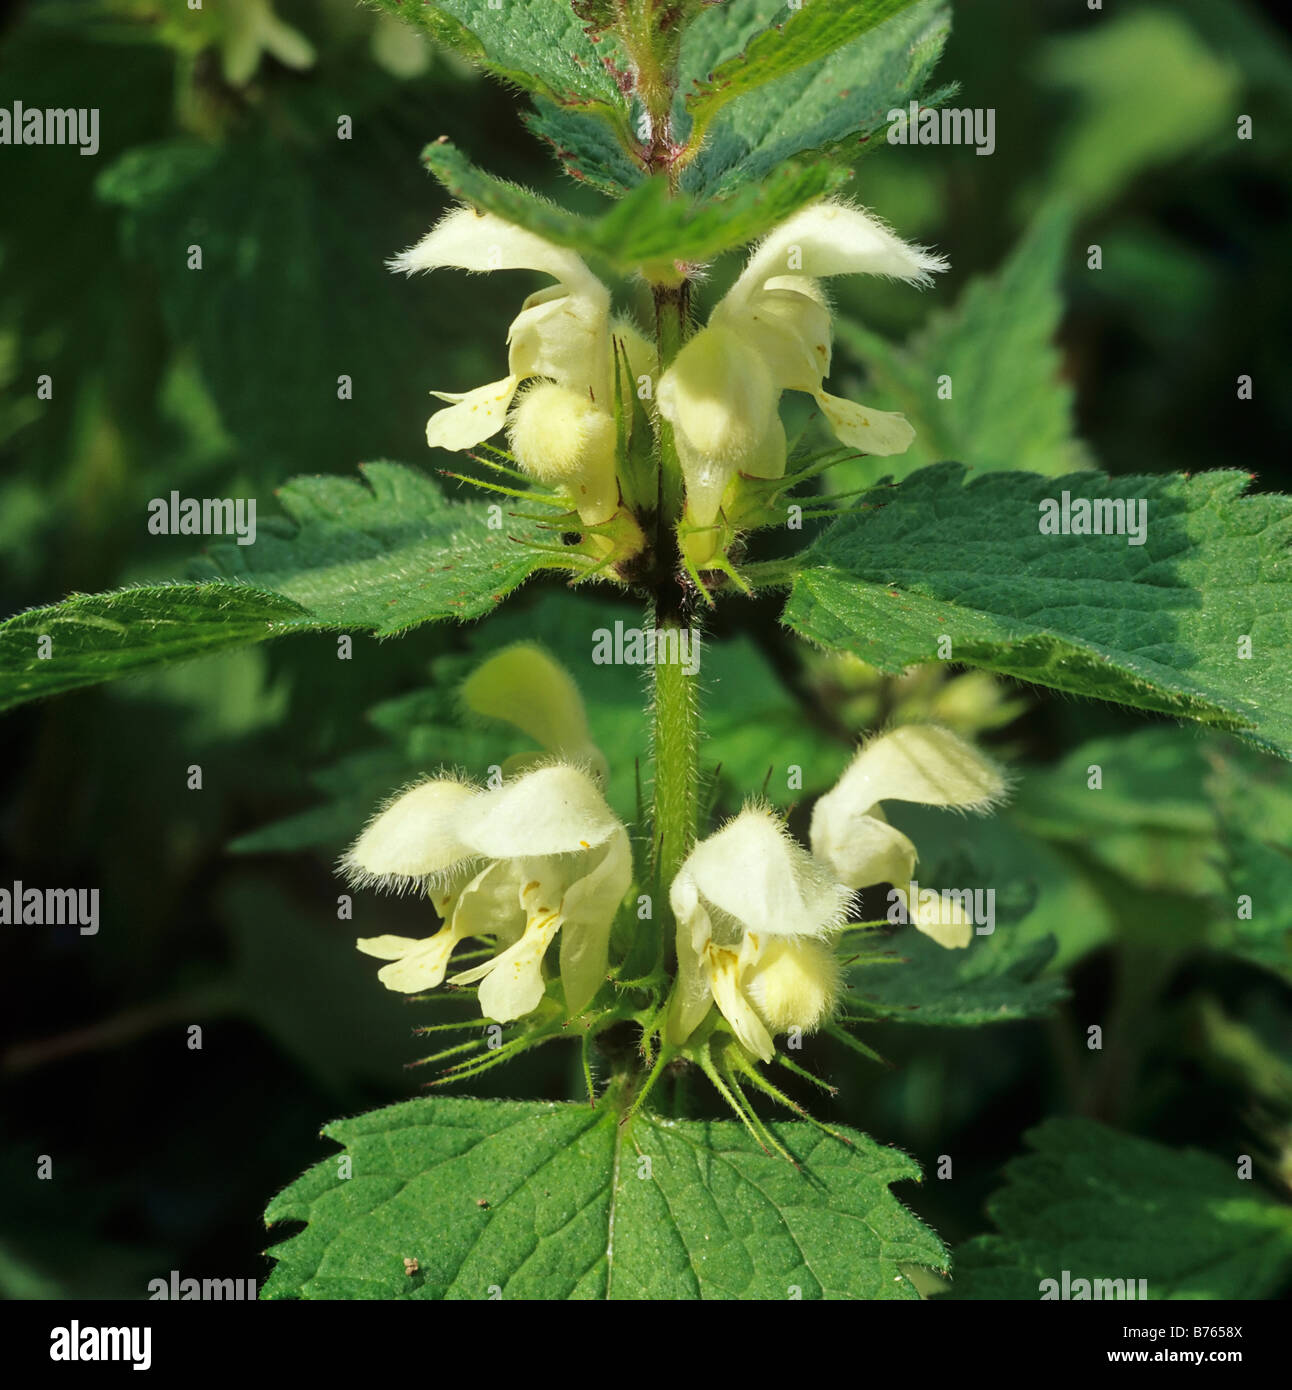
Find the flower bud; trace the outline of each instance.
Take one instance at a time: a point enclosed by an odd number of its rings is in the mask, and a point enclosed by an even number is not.
[[[510,723],[541,745],[543,749],[571,762],[587,765],[603,785],[608,771],[604,756],[593,742],[580,692],[568,672],[536,644],[521,641],[500,650],[481,664],[463,683],[461,693],[464,704],[474,714]],[[526,766],[534,760],[530,755],[523,755]]]
[[[613,417],[574,389],[551,382],[541,382],[525,392],[512,413],[508,427],[512,452],[522,468],[537,480],[558,487],[569,496],[585,523],[594,524],[608,520],[619,506],[615,465],[616,438]]]

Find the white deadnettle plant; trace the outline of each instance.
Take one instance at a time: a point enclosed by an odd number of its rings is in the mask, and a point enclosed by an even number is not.
[[[999,770],[956,735],[940,727],[913,725],[882,734],[861,749],[833,789],[817,801],[810,826],[811,853],[797,844],[770,810],[750,805],[718,832],[697,845],[676,876],[669,895],[677,923],[678,977],[668,1020],[668,1038],[675,1046],[685,1043],[715,1003],[744,1049],[768,1062],[773,1057],[773,1037],[795,1026],[811,1033],[831,1014],[838,994],[839,970],[833,945],[855,890],[889,882],[906,896],[911,923],[946,948],[966,947],[972,938],[972,922],[959,906],[921,908],[908,889],[918,855],[910,839],[887,823],[880,802],[902,800],[972,811],[987,811],[1007,790]]]
[[[730,486],[739,474],[768,480],[784,476],[788,447],[778,408],[783,390],[801,391],[814,397],[840,442],[869,454],[890,455],[906,451],[915,433],[902,414],[880,412],[829,394],[822,385],[831,367],[832,327],[830,308],[819,281],[835,275],[866,273],[927,286],[931,273],[946,269],[945,259],[900,240],[875,217],[840,203],[825,201],[802,210],[773,230],[752,254],[743,273],[711,313],[708,325],[689,340],[660,380],[657,401],[659,411],[671,424],[687,491],[686,520],[695,528],[713,527]],[[686,539],[691,560],[702,564],[713,555],[718,537],[701,532]]]
[[[504,1024],[535,1010],[545,995],[544,956],[559,932],[559,969],[567,1013],[572,1018],[587,1006],[606,977],[611,926],[632,878],[629,834],[608,806],[600,787],[605,761],[591,741],[581,701],[567,673],[529,643],[500,651],[473,674],[462,692],[468,709],[518,725],[560,756],[536,767],[530,754],[516,761],[529,770],[488,790],[455,778],[434,778],[400,794],[377,815],[342,860],[342,868],[357,886],[425,890],[445,925],[425,940],[388,935],[358,941],[360,951],[387,962],[378,977],[389,989],[409,993],[434,988],[444,980],[453,949],[466,937],[493,936],[500,949],[489,961],[451,976],[450,984],[478,984],[482,1015]]]
[[[407,273],[453,267],[474,272],[528,268],[551,276],[557,283],[527,296],[508,333],[508,375],[462,394],[432,392],[450,405],[429,418],[427,444],[453,451],[470,450],[507,426],[511,450],[518,464],[535,479],[561,489],[589,526],[607,521],[619,507],[613,398],[614,361],[611,335],[623,342],[634,375],[648,372],[655,353],[640,332],[626,320],[611,321],[611,294],[578,255],[494,215],[463,207],[449,212],[421,241],[389,262],[390,269]]]

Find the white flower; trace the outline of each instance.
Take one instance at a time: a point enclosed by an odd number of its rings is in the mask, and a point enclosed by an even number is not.
[[[820,942],[830,938],[842,923],[850,892],[833,882],[827,868],[797,844],[769,810],[751,806],[693,849],[670,887],[670,901],[677,924],[678,975],[666,1030],[671,1043],[684,1043],[715,1001],[740,1042],[750,1052],[769,1061],[773,1053],[772,1033],[796,1024],[810,1031],[833,1006],[833,968],[820,969]],[[798,977],[797,992],[806,999],[816,998],[816,1016],[788,1017],[785,986],[789,977]]]
[[[871,215],[838,203],[822,202],[800,211],[771,232],[752,254],[743,273],[711,314],[708,326],[687,343],[659,382],[658,409],[671,424],[687,486],[687,516],[696,527],[714,524],[729,484],[737,474],[774,479],[784,474],[787,447],[777,408],[782,390],[802,391],[815,398],[839,440],[871,455],[903,453],[915,435],[903,415],[879,412],[826,393],[822,384],[830,370],[832,346],[831,314],[818,280],[840,274],[868,273],[927,285],[931,272],[945,269],[945,260],[901,241]]]
[[[424,783],[399,796],[377,816],[342,861],[353,882],[397,889],[424,885],[446,925],[425,941],[388,935],[359,941],[359,950],[388,962],[378,976],[389,989],[414,993],[441,983],[454,947],[467,936],[493,935],[501,949],[489,961],[451,977],[450,984],[478,984],[482,1015],[505,1023],[536,1009],[546,992],[542,961],[551,942],[560,932],[559,970],[569,1016],[585,1009],[606,976],[611,925],[632,878],[629,837],[589,774],[569,764],[555,762],[487,791],[445,778]]]
[[[833,790],[819,800],[812,816],[810,853],[796,843],[770,811],[752,805],[692,851],[671,885],[670,900],[677,926],[678,977],[669,1012],[667,1037],[675,1046],[686,1042],[715,1002],[743,1048],[766,1061],[773,1057],[773,1037],[795,1026],[811,1032],[831,1014],[838,991],[839,968],[831,946],[855,889],[890,881],[907,893],[917,857],[910,840],[885,822],[879,800],[887,798],[984,811],[1002,796],[1006,786],[998,771],[956,735],[934,726],[907,726],[878,737],[860,751]],[[961,911],[953,922],[911,904],[911,921],[944,946],[968,946],[973,926]]]
[[[888,882],[907,894],[918,855],[910,839],[887,823],[880,801],[899,800],[979,812],[989,809],[1004,795],[1007,786],[999,770],[960,737],[936,725],[912,725],[897,728],[872,740],[860,750],[833,789],[819,799],[813,811],[810,840],[814,856],[829,866],[838,881],[853,890]],[[944,915],[913,901],[907,903],[912,924],[945,947],[967,947],[972,937],[972,922],[956,904]]]
[[[408,273],[451,267],[477,272],[529,268],[551,276],[557,283],[527,296],[508,333],[509,369],[506,377],[462,394],[432,392],[450,405],[432,416],[427,427],[428,444],[455,452],[471,449],[509,424],[510,442],[518,464],[537,479],[563,488],[589,525],[608,520],[618,508],[613,407],[613,357],[609,291],[578,256],[492,214],[461,208],[449,212],[421,241],[389,262],[391,269]],[[613,335],[630,341],[633,357],[650,350],[631,324],[615,322]],[[523,382],[537,381],[516,400]]]

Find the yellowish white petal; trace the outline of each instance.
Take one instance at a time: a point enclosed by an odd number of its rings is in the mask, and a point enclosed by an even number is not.
[[[719,325],[703,329],[686,344],[660,381],[657,398],[658,409],[697,453],[734,469],[752,451],[766,433],[776,408],[777,392],[767,365],[755,349],[730,328]]]
[[[864,273],[926,284],[932,273],[946,269],[946,260],[927,250],[902,241],[881,220],[864,211],[826,200],[801,210],[774,229],[757,248],[728,296],[737,302],[746,301],[774,277],[790,274],[816,279],[838,275]]]
[[[423,239],[388,262],[390,269],[408,274],[448,267],[477,272],[530,268],[550,275],[572,291],[594,295],[605,290],[579,256],[497,216],[463,207],[449,211]]]
[[[401,794],[381,809],[341,860],[341,868],[353,883],[401,890],[451,870],[475,853],[459,834],[460,823],[468,808],[481,794],[477,788],[451,779],[436,779],[422,783]]]
[[[814,940],[771,939],[749,971],[744,982],[744,991],[773,1035],[781,1034],[796,1026],[808,1033],[814,1032],[832,1013],[838,996],[841,972],[836,952],[827,944]]]
[[[503,426],[520,380],[515,374],[464,393],[433,392],[438,398],[453,403],[446,409],[438,411],[428,421],[426,433],[428,445],[456,452],[472,448],[498,432]]]
[[[416,993],[438,986],[443,980],[451,953],[461,936],[450,923],[429,938],[419,940],[388,935],[375,938],[360,939],[357,944],[360,951],[373,957],[391,962],[378,972],[378,978],[387,989],[404,993]]]
[[[778,415],[773,415],[770,427],[752,454],[741,462],[739,473],[744,476],[765,479],[776,479],[784,476],[788,453],[787,440],[783,423]]]
[[[902,413],[880,411],[834,396],[818,388],[813,393],[837,438],[846,445],[868,454],[886,457],[906,452],[915,437],[915,431]]]
[[[559,754],[572,763],[588,763],[604,783],[607,768],[603,754],[594,746],[580,692],[570,674],[537,644],[522,641],[502,649],[478,666],[461,686],[463,704],[474,714],[510,723],[536,741],[550,753]]]
[[[774,1055],[774,1045],[766,1027],[741,987],[741,961],[739,952],[710,945],[705,961],[714,1000],[743,1048],[769,1063]]]
[[[911,891],[909,885],[905,891],[909,921],[921,932],[931,938],[941,946],[948,949],[962,949],[970,946],[974,933],[974,923],[958,901],[934,890]]]
[[[315,62],[316,52],[314,46],[303,34],[283,21],[266,6],[266,12],[260,28],[260,40],[265,50],[284,65],[298,70],[309,68]]]
[[[509,370],[521,379],[537,376],[554,380],[587,397],[603,412],[611,410],[611,359],[608,291],[596,281],[594,293],[569,293],[562,285],[552,286],[528,296],[508,332]]]
[[[692,879],[675,879],[670,888],[670,902],[676,923],[677,974],[670,1001],[665,1030],[666,1041],[675,1046],[683,1045],[704,1019],[713,1002],[708,974],[704,968],[701,953],[711,936],[710,923]]]
[[[827,868],[796,843],[770,811],[749,806],[722,828],[696,846],[679,871],[674,883],[689,891],[693,888],[711,916],[715,908],[739,924],[743,931],[761,936],[827,936],[838,925],[850,894],[833,880]]]
[[[610,837],[601,856],[566,889],[561,902],[560,972],[568,1016],[577,1016],[591,1001],[606,978],[611,927],[632,879],[632,856],[627,832],[620,826]]]
[[[829,307],[817,283],[805,277],[774,277],[765,288],[750,296],[747,301],[721,302],[715,309],[710,322],[727,325],[751,345],[767,363],[777,388],[815,394],[830,369],[832,333]]]
[[[546,380],[527,390],[516,407],[509,424],[509,439],[514,458],[526,472],[542,482],[562,488],[586,523],[592,525],[608,520],[618,508],[619,496],[616,474],[616,431],[613,416],[594,404],[588,393]]]
[[[562,924],[560,914],[554,911],[545,916],[531,918],[519,940],[496,957],[482,965],[452,977],[451,983],[461,985],[479,981],[478,997],[483,1016],[501,1023],[509,1022],[533,1011],[542,1000],[545,990],[541,964],[546,950]]]
[[[263,54],[268,53],[288,67],[300,69],[309,67],[315,60],[315,49],[308,39],[277,16],[268,0],[239,0],[227,10],[222,48],[222,71],[226,81],[235,86],[244,86],[255,75]]]
[[[958,735],[937,725],[914,724],[899,727],[876,737],[861,748],[831,793],[822,799],[851,810],[869,810],[877,801],[896,800],[982,812],[998,802],[1006,791],[1006,780],[996,765]]]
[[[854,889],[882,883],[906,883],[913,872],[917,858],[915,846],[906,836],[886,822],[878,805],[863,808],[846,793],[837,788],[818,800],[813,812],[810,842],[814,856],[829,865],[838,882]]]
[[[621,826],[591,775],[566,763],[539,768],[486,794],[464,816],[460,834],[476,853],[492,860],[577,853],[603,843]]]
[[[759,353],[734,330],[719,324],[703,330],[688,342],[660,381],[657,394],[658,411],[672,426],[686,486],[688,517],[698,526],[708,526],[716,519],[726,487],[737,471],[767,448],[777,411],[778,393],[769,368]]]
[[[460,938],[492,936],[504,947],[516,942],[523,933],[527,918],[520,891],[523,885],[521,861],[504,860],[491,863],[473,877],[462,890],[453,907],[452,923]]]

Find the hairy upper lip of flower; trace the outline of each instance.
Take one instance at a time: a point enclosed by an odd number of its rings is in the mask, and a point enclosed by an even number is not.
[[[511,441],[518,463],[541,481],[564,485],[585,523],[598,524],[613,515],[619,504],[612,405],[613,360],[610,292],[577,255],[492,214],[461,208],[449,212],[422,240],[389,262],[390,269],[407,273],[449,267],[479,272],[526,268],[550,275],[557,283],[527,296],[508,332],[508,376],[465,393],[432,392],[450,405],[429,418],[427,444],[455,451],[471,449],[503,428],[511,412]],[[614,333],[631,340],[634,356],[646,343],[628,323],[615,323]],[[544,383],[515,402],[522,383],[537,379]]]
[[[1006,783],[996,767],[956,735],[937,726],[900,727],[872,740],[859,751],[834,788],[818,800],[811,820],[811,853],[797,844],[769,809],[749,805],[723,828],[697,845],[679,871],[669,893],[677,924],[678,979],[669,1011],[668,1036],[676,1046],[686,1042],[715,1002],[743,1047],[768,1061],[773,1054],[772,1034],[795,1022],[809,1031],[831,1010],[835,988],[832,959],[822,950],[837,934],[853,891],[887,881],[907,891],[917,858],[913,843],[885,821],[879,802],[889,798],[982,812],[999,801]],[[958,908],[948,917],[922,913],[914,902],[909,907],[913,924],[945,947],[967,946],[973,926]],[[770,975],[768,951],[775,947],[777,976]],[[811,1008],[812,1016],[792,1018],[795,1008]]]
[[[388,936],[359,940],[360,950],[390,962],[378,975],[388,988],[408,992],[432,988],[443,980],[453,948],[467,936],[493,935],[503,949],[489,961],[451,977],[451,984],[478,983],[482,1014],[503,1023],[535,1010],[546,991],[541,966],[549,943],[561,932],[560,973],[570,1016],[585,1009],[607,974],[610,927],[631,880],[631,854],[627,831],[612,813],[595,781],[582,769],[558,761],[487,791],[445,778],[425,782],[398,797],[375,818],[341,862],[355,884],[394,887],[424,884],[446,925],[425,940]]]
[[[355,884],[397,889],[424,887],[445,925],[425,940],[388,936],[359,940],[361,951],[391,962],[378,973],[387,988],[410,993],[441,984],[453,949],[466,936],[492,935],[504,949],[490,961],[454,976],[451,983],[478,983],[482,1013],[504,1023],[535,1009],[545,993],[542,964],[547,947],[560,931],[560,971],[569,1015],[583,1011],[606,976],[610,927],[631,880],[631,853],[627,834],[600,792],[607,765],[590,734],[581,697],[569,673],[534,643],[522,642],[501,649],[475,669],[462,686],[461,699],[471,714],[512,724],[544,746],[546,754],[522,754],[508,760],[503,771],[522,774],[489,791],[455,778],[430,779],[397,796],[376,816],[342,860],[342,868]]]
[[[945,269],[945,260],[901,241],[876,218],[840,203],[827,201],[802,210],[774,229],[753,252],[743,273],[713,311],[707,326],[688,342],[659,381],[658,410],[671,424],[687,486],[687,517],[694,527],[710,527],[716,520],[728,485],[738,473],[767,479],[784,476],[787,446],[777,407],[783,390],[802,391],[814,396],[839,440],[866,453],[888,455],[905,451],[915,434],[903,416],[872,410],[826,393],[822,384],[830,369],[832,331],[829,307],[818,281],[834,275],[869,273],[927,285],[931,273]],[[712,543],[695,540],[696,558],[701,564],[712,552]]]

